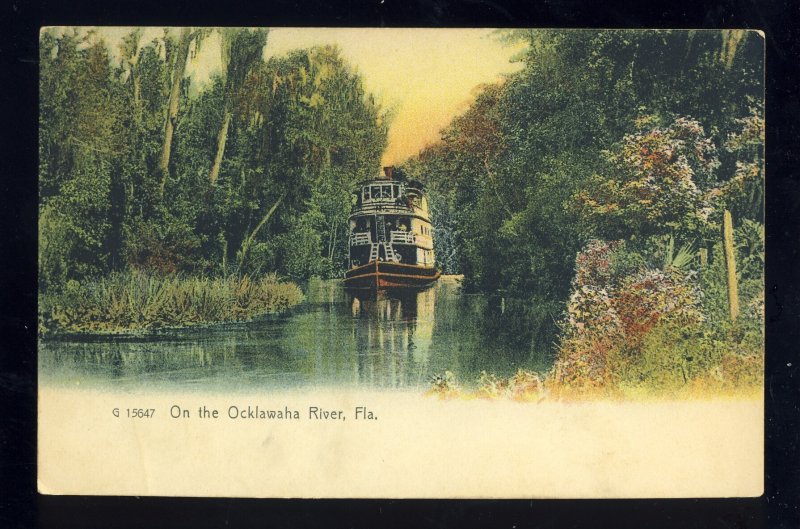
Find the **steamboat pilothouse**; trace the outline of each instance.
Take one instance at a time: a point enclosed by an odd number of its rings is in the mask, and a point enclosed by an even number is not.
[[[357,289],[420,288],[430,285],[439,278],[440,272],[435,265],[432,228],[430,220],[427,200],[420,182],[396,178],[394,167],[384,167],[384,175],[361,183],[355,193],[352,213],[349,219],[349,266],[345,278],[345,287]]]

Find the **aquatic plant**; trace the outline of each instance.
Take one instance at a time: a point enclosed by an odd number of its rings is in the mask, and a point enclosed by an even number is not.
[[[430,381],[431,387],[428,394],[438,395],[441,398],[451,398],[459,396],[461,393],[460,387],[457,381],[455,374],[448,370],[443,373],[445,374],[436,374],[432,376]]]
[[[179,275],[159,276],[137,272],[113,274],[93,280],[68,281],[64,289],[58,292],[39,293],[39,327],[42,334],[65,332],[89,332],[102,333],[131,331],[217,322],[244,321],[260,314],[282,311],[300,302],[304,296],[296,284],[281,281],[273,274],[254,279],[247,276],[222,278],[188,277]]]
[[[457,383],[456,376],[451,372],[446,370],[444,374],[437,374],[431,377],[429,395],[435,395],[441,398],[454,398],[471,399],[476,398],[493,400],[498,399],[508,399],[520,401],[539,401],[545,397],[545,391],[543,379],[538,372],[519,369],[514,375],[508,378],[499,377],[495,374],[482,371],[477,381],[477,389],[464,388]]]
[[[478,382],[479,386],[477,393],[477,396],[484,398],[499,398],[505,396],[509,387],[508,381],[497,377],[496,375],[488,373],[485,370],[481,372]]]
[[[509,378],[508,383],[508,394],[511,399],[522,401],[541,400],[545,395],[545,390],[542,378],[539,373],[522,369],[519,369],[515,375]]]

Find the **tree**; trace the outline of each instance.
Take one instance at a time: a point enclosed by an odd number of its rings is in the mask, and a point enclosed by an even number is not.
[[[169,175],[169,168],[172,149],[173,136],[177,122],[179,106],[181,95],[181,89],[192,45],[193,43],[196,53],[203,40],[209,33],[210,29],[183,27],[180,32],[177,42],[173,41],[165,29],[164,41],[167,52],[167,61],[171,66],[171,86],[167,113],[165,118],[162,148],[158,171],[160,178],[160,185],[159,189],[160,195],[163,199],[164,191]]]
[[[107,46],[93,31],[47,29],[42,32],[40,54],[40,276],[43,288],[63,288],[68,280],[102,275],[118,269],[144,269],[156,273],[230,273],[230,262],[236,261],[236,271],[249,274],[276,270],[299,280],[311,274],[334,276],[344,264],[347,250],[347,218],[352,184],[376,172],[386,141],[386,125],[382,111],[335,47],[320,47],[260,60],[266,35],[264,31],[227,30],[227,70],[196,91],[186,90],[186,65],[208,30],[189,29],[144,43],[138,29],[122,38],[117,61]],[[217,173],[215,185],[209,186],[210,175]]]
[[[715,171],[719,165],[714,144],[705,134],[703,127],[695,120],[680,117],[665,127],[646,127],[653,119],[648,117],[639,121],[641,131],[625,136],[618,147],[604,154],[608,162],[607,176],[596,175],[585,189],[576,194],[576,200],[584,220],[591,225],[591,231],[607,239],[638,238],[682,232],[687,238],[702,238],[708,235],[711,226],[709,218],[713,212],[709,192],[716,183]]]
[[[638,221],[637,229],[663,231],[669,228],[658,223],[680,224],[690,237],[705,232],[721,220],[721,216],[706,223],[704,203],[714,204],[713,189],[723,185],[734,171],[736,156],[721,147],[720,139],[739,129],[735,119],[747,111],[749,97],[760,97],[762,40],[753,32],[656,31],[599,31],[503,30],[502,39],[528,45],[515,59],[523,62],[522,70],[479,92],[472,106],[443,130],[441,142],[423,151],[418,158],[407,164],[408,171],[426,182],[436,201],[437,223],[455,226],[456,253],[468,287],[486,290],[500,289],[561,299],[569,292],[575,254],[597,230],[621,236]],[[657,141],[656,135],[646,136],[647,123],[635,124],[641,116],[655,116],[649,126],[674,123],[682,115],[704,125],[703,136],[712,142],[719,169],[708,171],[686,149],[691,175],[683,174],[674,163],[661,163],[671,173],[659,175],[666,190],[666,179],[693,182],[703,191],[698,194],[686,188],[663,197],[653,195],[656,204],[636,210],[636,192],[633,181],[643,185],[649,178],[640,163],[638,177],[622,159],[619,164],[603,156],[603,151],[620,152],[619,140],[634,129],[643,135],[629,146]],[[575,207],[575,196],[595,200],[597,208],[625,206],[627,216],[598,211],[599,217]],[[675,145],[683,141],[677,128],[672,131]],[[631,184],[623,190],[611,188],[623,182]],[[675,211],[665,202],[675,199]]]
[[[221,30],[222,43],[221,47],[223,64],[225,71],[224,106],[222,122],[220,126],[217,141],[217,147],[213,165],[209,174],[209,182],[212,186],[216,184],[223,158],[230,124],[233,114],[233,108],[238,102],[243,85],[248,74],[260,58],[267,40],[268,30],[262,29],[251,30],[243,29],[226,28]]]
[[[353,183],[376,172],[380,155],[386,143],[386,128],[381,123],[380,111],[374,100],[366,96],[359,76],[345,63],[337,47],[325,46],[293,53],[284,58],[273,58],[251,78],[251,111],[255,116],[255,131],[259,135],[265,170],[270,179],[271,204],[242,240],[237,257],[240,267],[246,263],[250,249],[266,223],[283,207],[290,218],[294,213],[312,209],[310,204],[316,200],[328,224],[320,229],[328,232],[326,251],[329,258],[333,257],[336,238],[345,239],[346,209]],[[326,189],[323,195],[314,191],[318,189]]]
[[[82,34],[75,30],[56,35],[51,29],[43,32],[40,53],[42,72],[40,83],[40,217],[40,279],[44,287],[73,278],[105,271],[109,264],[109,239],[113,217],[111,193],[115,183],[119,181],[117,159],[125,153],[125,129],[118,124],[124,105],[105,43],[92,33]]]

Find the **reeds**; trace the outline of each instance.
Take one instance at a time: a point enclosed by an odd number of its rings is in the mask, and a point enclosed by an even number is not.
[[[39,334],[69,332],[112,333],[219,322],[246,321],[260,314],[280,312],[300,302],[304,296],[296,284],[281,281],[273,274],[254,279],[247,276],[220,278],[176,276],[157,276],[134,272],[113,274],[96,280],[81,282],[69,281],[61,291],[56,293],[39,293]]]
[[[492,400],[505,398],[521,402],[538,402],[544,399],[546,392],[541,375],[537,372],[519,369],[514,375],[508,378],[497,377],[496,375],[482,371],[477,382],[477,389],[468,389],[461,386],[452,372],[446,370],[444,374],[435,374],[430,381],[431,386],[426,394],[445,399],[485,399]]]

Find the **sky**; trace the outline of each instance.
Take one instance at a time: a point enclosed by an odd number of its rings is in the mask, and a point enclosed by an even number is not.
[[[389,132],[388,146],[382,160],[383,166],[399,163],[439,138],[439,133],[453,118],[467,109],[480,85],[495,82],[521,68],[521,64],[509,62],[518,49],[500,43],[492,29],[407,29],[385,28],[272,28],[264,53],[266,58],[294,49],[326,44],[338,44],[343,56],[363,77],[366,90],[374,94],[383,107],[390,110],[393,116]],[[194,86],[201,89],[211,76],[221,68],[218,32],[212,32],[186,70]],[[96,29],[115,52],[122,36],[130,32],[131,28],[105,27]],[[150,27],[145,29],[142,40],[144,44],[163,35],[163,28]]]

